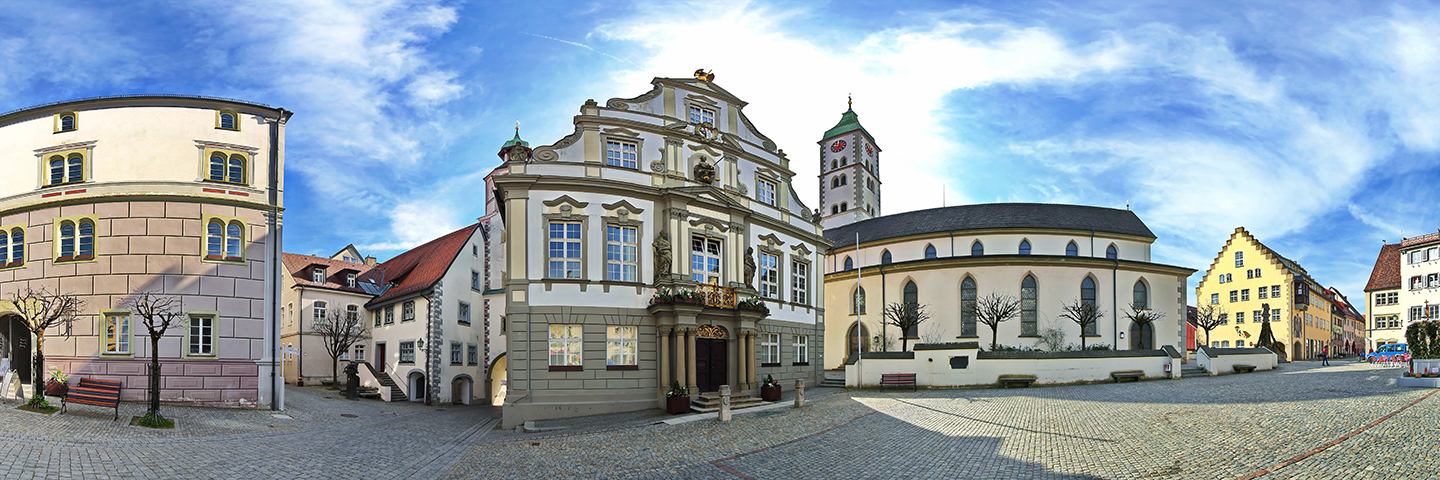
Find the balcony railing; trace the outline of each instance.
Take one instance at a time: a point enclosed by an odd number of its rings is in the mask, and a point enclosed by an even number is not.
[[[734,289],[717,285],[702,284],[697,287],[697,293],[703,296],[704,300],[706,306],[719,308],[736,309],[736,294]]]

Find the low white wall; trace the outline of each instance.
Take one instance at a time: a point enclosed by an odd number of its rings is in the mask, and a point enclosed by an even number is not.
[[[879,386],[881,375],[889,373],[915,373],[918,386],[938,387],[997,385],[999,376],[1009,374],[1036,375],[1036,384],[1056,384],[1095,381],[1109,381],[1111,372],[1141,370],[1146,378],[1170,378],[1165,368],[1173,360],[1162,352],[1149,356],[1070,358],[979,359],[977,349],[946,349],[942,350],[917,350],[913,359],[889,359],[867,358],[862,360],[860,366],[850,365],[846,367],[847,385],[870,387]],[[968,357],[966,368],[951,368],[951,357]]]
[[[1216,349],[1203,346],[1197,349],[1197,357],[1199,365],[1206,369],[1212,375],[1218,375],[1234,373],[1233,366],[1238,365],[1254,365],[1256,371],[1277,369],[1278,361],[1278,355],[1264,348],[1226,349]]]

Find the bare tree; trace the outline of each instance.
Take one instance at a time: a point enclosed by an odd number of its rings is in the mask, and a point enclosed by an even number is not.
[[[1152,325],[1152,333],[1154,323],[1166,317],[1163,312],[1153,310],[1145,309],[1143,305],[1132,303],[1130,306],[1130,311],[1125,313],[1125,316],[1133,323],[1141,327],[1141,332],[1146,325]],[[1143,345],[1142,339],[1132,335],[1132,345],[1139,343]]]
[[[36,339],[33,355],[33,367],[32,371],[34,394],[31,401],[43,401],[44,381],[44,343],[48,329],[64,326],[61,335],[69,337],[73,321],[84,306],[84,302],[74,295],[54,293],[43,287],[37,291],[27,286],[11,294],[11,300],[27,329]]]
[[[998,347],[998,326],[1004,322],[1019,316],[1021,307],[1020,302],[1015,296],[1001,294],[997,292],[993,292],[976,300],[976,317],[977,321],[990,327],[992,331],[992,351]]]
[[[1095,302],[1087,302],[1078,299],[1062,306],[1062,313],[1060,317],[1071,321],[1077,324],[1080,328],[1081,350],[1085,349],[1085,335],[1088,329],[1097,324],[1099,320],[1103,318],[1103,313]]]
[[[926,310],[926,306],[915,303],[893,302],[885,306],[883,315],[887,324],[893,325],[900,329],[902,342],[902,351],[908,350],[909,332],[913,329],[918,331],[918,326],[932,316]]]
[[[163,417],[159,414],[161,379],[159,344],[166,332],[173,328],[182,328],[186,317],[183,311],[180,298],[151,291],[137,291],[119,303],[122,308],[129,309],[146,329],[150,339],[151,346],[150,351],[151,363],[148,378],[148,391],[149,403],[146,415],[142,418],[142,422],[152,426],[162,423]],[[180,352],[178,357],[183,357],[184,352]],[[195,344],[192,348],[200,347]]]
[[[1227,322],[1223,319],[1226,315],[1224,308],[1216,304],[1206,304],[1196,308],[1196,323],[1197,327],[1205,331],[1206,335],[1204,345],[1210,345],[1210,334],[1213,329],[1217,328]]]
[[[314,332],[322,336],[326,350],[332,360],[332,376],[335,386],[339,387],[340,383],[338,377],[338,359],[340,355],[350,351],[353,346],[363,340],[370,338],[370,333],[358,314],[352,315],[347,311],[337,309],[329,309],[325,316],[312,322],[312,328]]]

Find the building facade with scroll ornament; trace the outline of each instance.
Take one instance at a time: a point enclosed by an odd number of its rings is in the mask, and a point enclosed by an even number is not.
[[[552,144],[532,148],[517,136],[500,150],[504,164],[496,171],[487,203],[503,217],[503,246],[503,297],[508,346],[505,362],[504,426],[508,428],[527,420],[659,408],[672,381],[697,394],[730,385],[735,392],[754,392],[767,375],[789,387],[797,378],[813,384],[822,378],[824,320],[818,269],[828,244],[810,209],[793,193],[790,158],[744,116],[746,103],[706,77],[655,79],[651,90],[637,97],[585,102],[574,120],[576,131]]]

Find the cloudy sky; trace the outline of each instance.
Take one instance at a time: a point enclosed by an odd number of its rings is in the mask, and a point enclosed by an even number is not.
[[[1129,2],[1123,1],[869,2],[459,2],[371,0],[37,3],[0,0],[0,110],[95,95],[169,93],[233,97],[284,107],[297,113],[287,128],[287,252],[329,255],[349,242],[382,259],[466,224],[483,213],[482,177],[499,162],[495,154],[520,119],[526,140],[546,145],[569,133],[581,102],[643,94],[655,76],[684,77],[697,68],[714,69],[717,83],[748,101],[747,116],[796,160],[797,190],[813,204],[817,195],[815,141],[842,113],[849,93],[864,125],[884,148],[886,214],[929,207],[964,202],[1061,202],[1134,209],[1158,235],[1154,260],[1204,270],[1235,227],[1241,226],[1358,302],[1381,243],[1437,230],[1440,220],[1440,5],[1432,2]]]

